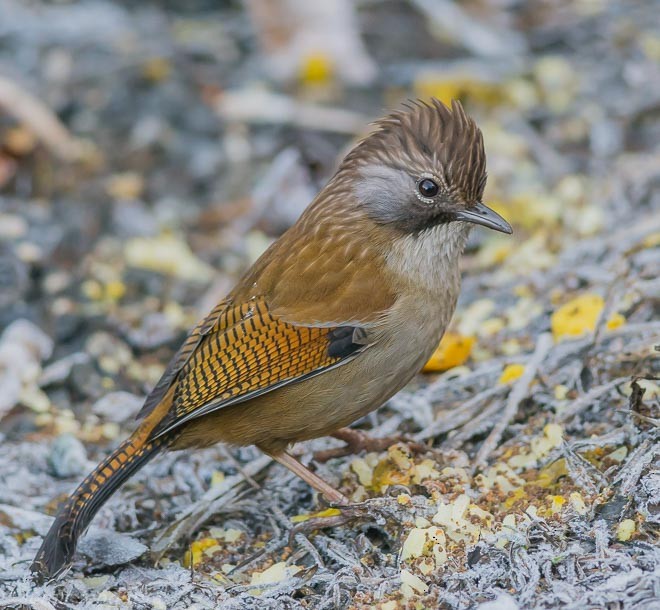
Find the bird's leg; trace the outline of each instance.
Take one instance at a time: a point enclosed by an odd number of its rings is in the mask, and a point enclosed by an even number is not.
[[[383,451],[398,442],[406,442],[406,439],[402,436],[374,438],[359,430],[343,427],[331,434],[332,437],[345,442],[346,446],[315,452],[314,459],[319,462],[324,462],[333,458],[360,453],[361,451],[372,452]],[[422,451],[427,448],[415,443],[409,446],[415,451]]]
[[[340,492],[334,488],[316,474],[311,471],[295,458],[286,452],[278,454],[269,454],[273,459],[287,468],[306,482],[313,488],[322,494],[331,503],[337,505],[346,505],[350,504],[350,500]]]

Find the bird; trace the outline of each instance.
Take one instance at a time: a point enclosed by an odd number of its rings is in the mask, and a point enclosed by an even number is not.
[[[461,285],[460,259],[472,227],[479,225],[508,234],[512,233],[510,223],[482,202],[487,176],[483,134],[457,100],[447,105],[433,98],[429,101],[413,100],[375,122],[372,131],[359,141],[340,163],[335,173],[294,224],[264,252],[226,297],[190,332],[140,409],[137,429],[89,474],[61,506],[30,568],[37,580],[52,580],[71,565],[77,542],[103,503],[133,474],[161,451],[207,447],[220,442],[236,446],[254,445],[307,482],[333,505],[347,505],[350,500],[294,457],[288,449],[294,443],[328,435],[340,435],[347,426],[382,405],[418,373],[437,346],[454,312]]]

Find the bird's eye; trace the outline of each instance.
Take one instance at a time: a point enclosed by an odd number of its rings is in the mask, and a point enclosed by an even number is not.
[[[418,183],[417,187],[419,192],[422,197],[428,198],[432,198],[437,195],[439,191],[439,187],[437,183],[433,180],[429,178],[424,178]]]

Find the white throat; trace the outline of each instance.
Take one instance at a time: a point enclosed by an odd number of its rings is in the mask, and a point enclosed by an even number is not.
[[[387,265],[391,271],[405,281],[435,294],[448,294],[453,297],[457,296],[460,285],[460,258],[466,243],[471,227],[467,222],[451,222],[434,226],[419,233],[407,235],[394,241],[386,259]]]

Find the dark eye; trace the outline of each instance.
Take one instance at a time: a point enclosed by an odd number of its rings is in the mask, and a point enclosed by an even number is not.
[[[439,191],[439,187],[436,182],[429,178],[423,178],[418,184],[418,190],[421,195],[426,198],[432,198],[437,195]]]

